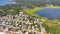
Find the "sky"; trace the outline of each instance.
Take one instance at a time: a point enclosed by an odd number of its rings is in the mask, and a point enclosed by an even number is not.
[[[11,2],[8,0],[0,0],[0,5],[12,4],[15,2]]]

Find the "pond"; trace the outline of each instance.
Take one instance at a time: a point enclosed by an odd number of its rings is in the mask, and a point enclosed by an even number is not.
[[[59,19],[60,21],[60,8],[43,8],[45,9],[41,9],[35,12],[35,14],[37,14],[42,17],[47,17],[49,19]]]

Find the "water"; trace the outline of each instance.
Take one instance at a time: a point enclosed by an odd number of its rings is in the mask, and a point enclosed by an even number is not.
[[[0,6],[11,4],[15,4],[15,2],[11,2],[11,0],[0,0]]]
[[[42,17],[47,17],[49,19],[60,19],[60,8],[46,8],[39,10],[34,13],[37,14]]]

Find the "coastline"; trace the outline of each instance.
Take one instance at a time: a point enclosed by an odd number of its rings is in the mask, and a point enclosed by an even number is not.
[[[25,9],[25,12],[29,15],[33,16],[40,17],[39,15],[33,13],[36,12],[38,10],[40,10],[46,8],[60,8],[60,6],[46,6],[44,7],[36,7],[33,9]]]

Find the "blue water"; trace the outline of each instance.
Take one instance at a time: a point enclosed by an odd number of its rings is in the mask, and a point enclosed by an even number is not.
[[[37,14],[42,17],[47,17],[49,19],[59,19],[60,21],[60,8],[46,8],[39,10],[34,13]]]
[[[5,5],[9,4],[13,4],[15,3],[10,1],[12,0],[0,0],[0,5]]]

